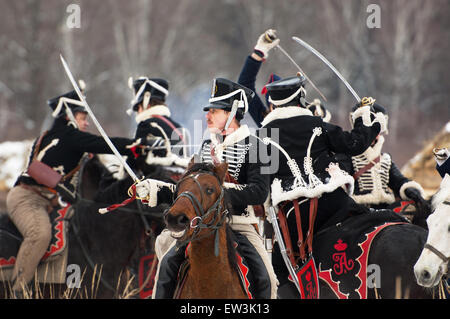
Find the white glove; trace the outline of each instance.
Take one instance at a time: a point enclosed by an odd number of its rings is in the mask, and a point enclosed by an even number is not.
[[[146,179],[136,184],[136,188],[137,198],[144,201],[151,207],[157,206],[157,196],[159,191],[164,187],[168,188],[171,192],[175,192],[176,185],[174,184],[161,181],[154,179]]]
[[[450,155],[450,151],[446,148],[434,148],[433,151],[433,153],[435,157],[435,159],[438,165],[440,166],[448,159]]]
[[[276,31],[272,29],[270,29],[265,32],[259,36],[256,46],[254,48],[255,51],[259,51],[260,52],[264,55],[263,58],[265,59],[269,56],[269,52],[270,50],[278,45],[280,41],[280,39],[278,39],[276,35]],[[275,39],[271,41],[267,40],[270,39]]]
[[[157,206],[157,194],[159,189],[158,184],[159,180],[150,179],[146,179],[136,184],[136,192],[138,196],[139,199],[142,200],[148,201],[148,206],[153,207]]]

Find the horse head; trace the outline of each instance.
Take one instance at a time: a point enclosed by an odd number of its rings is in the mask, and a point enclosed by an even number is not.
[[[448,264],[450,257],[450,177],[447,173],[445,177],[441,183],[439,191],[433,197],[433,213],[427,219],[427,223],[429,232],[425,246],[417,262],[414,267],[415,276],[419,285],[426,287],[432,287],[437,285],[448,270]]]
[[[223,183],[227,170],[228,164],[224,163],[216,165],[201,163],[196,163],[192,160],[185,173],[177,184],[173,204],[164,214],[165,221],[168,229],[172,231],[172,236],[178,239],[179,244],[190,242],[197,238],[212,234],[223,225],[228,210],[224,207],[224,192]]]

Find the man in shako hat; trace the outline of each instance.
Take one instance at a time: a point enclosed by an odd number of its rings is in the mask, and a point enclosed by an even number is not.
[[[259,135],[271,142],[277,138],[280,153],[278,170],[271,175],[271,193],[272,205],[281,208],[285,216],[293,208],[300,211],[302,230],[303,234],[307,235],[310,212],[310,202],[318,199],[316,207],[317,211],[313,232],[315,232],[327,224],[336,223],[344,219],[354,202],[344,189],[351,190],[353,183],[353,178],[337,166],[332,153],[344,153],[355,155],[363,153],[380,132],[380,120],[371,117],[371,105],[361,105],[355,114],[355,125],[351,132],[345,132],[338,126],[326,122],[306,108],[306,91],[304,87],[305,81],[304,76],[294,76],[266,85],[272,110],[263,120]],[[275,271],[280,281],[280,288],[288,282],[288,271],[281,258],[278,245],[274,245],[273,262]],[[287,218],[288,224],[295,224],[296,214],[292,213]],[[293,248],[298,255],[298,249],[295,244]]]
[[[276,30],[268,29],[258,37],[257,42],[252,52],[246,58],[238,79],[238,83],[256,92],[256,77],[263,64],[269,56],[269,52],[279,44],[280,40],[276,34]],[[249,105],[249,113],[258,127],[261,127],[261,123],[266,115],[269,113],[270,103],[268,99],[269,97],[265,85],[261,92],[265,96],[265,105],[256,93]],[[306,102],[306,107],[311,110],[314,115],[322,117],[325,122],[329,122],[331,118],[331,114],[319,99],[315,99],[310,103]],[[266,85],[276,81],[281,80],[281,77],[274,73],[271,73],[267,82]]]
[[[76,182],[81,160],[85,152],[94,153],[113,153],[102,137],[86,132],[88,126],[87,113],[75,90],[67,93],[49,100],[48,104],[53,111],[52,115],[55,119],[51,128],[40,136],[33,145],[27,168],[18,178],[14,186],[7,195],[7,211],[10,218],[23,236],[23,240],[19,250],[13,272],[13,282],[12,289],[18,297],[22,296],[22,288],[31,280],[40,261],[48,247],[51,239],[51,224],[48,213],[59,197],[68,202],[74,202],[76,195]],[[57,172],[63,177],[56,187],[49,187],[50,181],[42,181],[31,172],[30,167],[34,161],[38,161],[46,165],[48,169]],[[116,137],[110,139],[121,154],[130,156],[141,153],[138,149],[143,143],[139,140]],[[40,183],[34,179],[39,179]]]
[[[169,84],[167,80],[158,78],[139,77],[137,80],[129,79],[129,85],[133,90],[135,95],[131,103],[131,108],[127,111],[130,116],[134,111],[136,114],[135,118],[138,125],[137,128],[135,138],[145,138],[149,136],[156,137],[154,147],[159,147],[155,151],[149,152],[147,162],[154,164],[158,164],[167,166],[173,164],[174,159],[170,156],[172,152],[171,146],[185,144],[185,132],[181,125],[171,118],[171,113],[169,108],[165,102],[169,94]],[[180,147],[175,153],[180,156],[183,155],[183,148]]]
[[[380,133],[366,150],[361,154],[354,156],[347,154],[338,154],[339,162],[348,173],[352,175],[355,181],[354,193],[352,197],[357,203],[362,204],[375,209],[380,209],[402,207],[396,198],[406,201],[412,200],[423,209],[430,210],[429,205],[424,198],[426,194],[420,184],[405,177],[394,162],[390,154],[382,152],[382,148],[385,141],[384,135],[388,135],[388,115],[385,108],[379,104],[373,102],[373,112],[377,118],[380,118],[382,123]],[[353,128],[359,112],[359,106],[354,106],[350,114],[350,122]]]
[[[276,298],[277,280],[268,255],[261,239],[254,226],[259,221],[255,215],[253,205],[261,205],[267,200],[269,189],[269,180],[268,175],[261,174],[262,163],[260,157],[258,148],[265,147],[255,136],[251,135],[248,126],[240,124],[255,93],[243,86],[223,78],[215,78],[209,105],[205,107],[207,123],[211,138],[204,141],[198,154],[202,162],[211,163],[228,162],[228,173],[225,179],[225,191],[232,205],[232,215],[230,219],[230,227],[236,233],[238,244],[242,247],[247,247],[241,251],[247,255],[242,256],[248,261],[253,280],[250,285],[253,297],[259,299]],[[160,261],[153,296],[155,298],[172,298],[175,288],[178,269],[184,259],[184,250],[175,248],[173,239],[168,239],[170,231],[163,231],[157,239],[156,250],[161,252],[158,257]],[[163,188],[154,180],[145,180],[137,185],[137,193],[142,198],[148,198],[149,202],[153,200],[152,205],[157,205],[156,194]],[[165,255],[161,245],[172,246]]]

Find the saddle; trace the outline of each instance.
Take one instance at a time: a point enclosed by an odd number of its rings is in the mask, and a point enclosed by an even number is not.
[[[40,263],[50,261],[64,252],[67,246],[68,236],[68,220],[72,214],[72,206],[68,205],[64,207],[55,207],[49,216],[52,226],[52,237],[48,248]],[[17,253],[23,240],[22,236],[15,226],[6,214],[0,215],[0,270],[11,268],[15,265]]]

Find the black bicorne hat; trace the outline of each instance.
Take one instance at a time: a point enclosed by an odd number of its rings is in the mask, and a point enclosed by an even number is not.
[[[241,120],[248,109],[248,106],[252,100],[255,94],[252,90],[244,86],[224,78],[216,78],[213,83],[210,100],[209,98],[210,105],[203,108],[204,111],[208,111],[210,109],[222,109],[226,111],[231,111],[232,108],[235,101],[240,101],[241,103],[237,111],[236,118],[237,120]]]
[[[76,91],[71,91],[64,94],[53,98],[48,100],[47,103],[53,111],[53,117],[57,117],[61,115],[66,114],[66,110],[65,105],[69,107],[72,113],[80,112],[87,113],[86,108],[82,104],[80,99]]]
[[[269,97],[269,102],[273,104],[276,107],[299,105],[306,106],[305,95],[306,97],[306,92],[304,88],[306,78],[302,76],[295,76],[275,81],[266,85],[266,87]]]
[[[169,93],[169,84],[167,80],[159,78],[139,77],[141,78],[136,79],[132,84],[135,96],[133,100],[131,106],[134,111],[137,111],[138,105],[142,103],[146,92],[150,92],[150,98],[156,98],[164,102]]]

